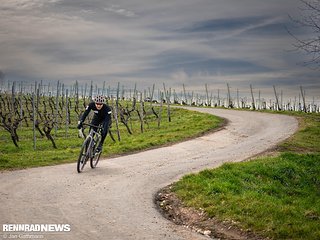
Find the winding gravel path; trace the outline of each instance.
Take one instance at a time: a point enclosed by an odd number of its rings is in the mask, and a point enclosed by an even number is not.
[[[43,224],[62,223],[71,225],[71,231],[62,233],[41,233],[44,239],[67,239],[76,240],[101,239],[105,240],[146,239],[151,240],[176,239],[207,239],[206,237],[189,231],[181,226],[177,226],[163,218],[154,205],[153,200],[155,193],[161,188],[180,178],[184,174],[218,166],[225,162],[233,162],[240,161],[271,148],[277,143],[285,139],[296,131],[298,124],[295,118],[283,115],[216,109],[192,108],[190,109],[209,113],[229,119],[228,125],[220,131],[191,140],[166,147],[101,161],[96,169],[92,170],[88,165],[82,174],[76,173],[76,163],[49,167],[45,167],[9,172],[0,173],[0,228],[5,223],[39,223]]]

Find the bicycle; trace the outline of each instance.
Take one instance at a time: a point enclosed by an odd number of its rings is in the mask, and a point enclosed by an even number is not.
[[[88,136],[86,136],[81,148],[79,157],[77,163],[77,170],[79,174],[83,171],[84,167],[89,159],[90,159],[90,164],[91,168],[95,168],[97,165],[100,158],[101,152],[102,151],[96,152],[96,148],[99,144],[101,140],[101,130],[104,128],[101,126],[96,126],[91,124],[85,123],[82,124],[85,125],[90,126],[90,130]],[[82,135],[83,135],[83,128],[80,130]]]

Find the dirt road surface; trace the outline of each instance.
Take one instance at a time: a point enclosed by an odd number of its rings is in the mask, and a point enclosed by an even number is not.
[[[152,240],[175,239],[208,239],[207,237],[190,231],[182,226],[177,226],[162,217],[154,203],[154,196],[159,189],[177,180],[186,173],[195,172],[203,169],[216,167],[226,162],[233,162],[240,161],[271,148],[277,143],[289,137],[297,128],[298,124],[295,118],[282,115],[217,109],[191,108],[198,111],[210,113],[228,119],[228,125],[220,131],[191,140],[170,146],[111,159],[102,160],[96,169],[92,170],[88,164],[83,173],[78,174],[76,170],[76,163],[47,167],[0,173],[0,226],[2,231],[3,224],[70,224],[70,232],[46,232],[34,233],[33,238],[78,240],[99,239],[108,240],[145,239]],[[0,232],[0,238],[9,237],[10,232]],[[24,237],[15,232],[12,236]],[[21,234],[31,234],[23,232]]]

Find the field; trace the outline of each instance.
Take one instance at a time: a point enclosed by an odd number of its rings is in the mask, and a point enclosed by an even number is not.
[[[206,170],[198,174],[187,175],[178,182],[173,185],[173,189],[185,205],[203,210],[209,218],[215,218],[222,222],[227,222],[240,229],[265,237],[277,239],[320,239],[320,232],[317,227],[320,223],[320,206],[318,200],[320,196],[320,144],[319,140],[320,130],[320,114],[296,112],[276,112],[282,114],[289,114],[298,118],[300,126],[299,131],[276,148],[277,155],[272,157],[264,156],[252,161],[234,164],[226,164],[217,169]],[[127,123],[127,127],[120,119],[117,125],[114,119],[111,131],[114,140],[108,137],[104,146],[103,157],[106,158],[165,145],[195,137],[221,126],[223,120],[213,116],[185,110],[156,105],[154,109],[158,116],[151,112],[151,103],[136,105],[134,113]],[[71,121],[66,124],[66,119],[61,118],[56,131],[53,127],[50,133],[54,140],[56,149],[48,139],[32,129],[32,120],[29,115],[29,127],[24,121],[16,128],[19,139],[17,148],[13,143],[9,132],[1,130],[0,135],[0,170],[11,170],[76,162],[83,139],[79,138],[76,124],[78,115],[71,110],[67,118]],[[113,108],[117,107],[123,114],[133,106],[122,102],[120,107],[112,103]],[[60,115],[66,116],[68,112],[67,105],[60,108]],[[44,105],[37,111],[44,112]],[[40,122],[40,126],[45,126],[45,121]],[[129,127],[133,133],[127,132]],[[57,109],[52,108],[52,113]]]

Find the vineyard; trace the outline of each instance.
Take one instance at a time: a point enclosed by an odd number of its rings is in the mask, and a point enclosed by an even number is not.
[[[56,85],[45,85],[41,82],[28,85],[21,82],[8,82],[8,86],[2,85],[0,92],[0,126],[10,137],[14,146],[19,147],[20,134],[26,135],[36,151],[38,143],[45,139],[49,141],[54,149],[58,148],[56,139],[77,135],[75,127],[86,106],[96,94],[101,94],[107,97],[107,102],[113,110],[113,123],[109,135],[113,142],[121,141],[121,135],[125,132],[131,136],[135,131],[143,134],[145,129],[152,127],[161,128],[161,121],[171,121],[171,104],[215,107],[234,108],[258,110],[262,109],[280,111],[285,110],[311,112],[319,112],[319,106],[314,102],[307,102],[303,88],[301,86],[298,98],[285,102],[282,98],[282,91],[279,95],[274,85],[274,99],[267,101],[260,96],[260,90],[257,97],[250,84],[250,97],[240,97],[238,89],[235,96],[230,94],[230,88],[228,84],[224,94],[218,90],[215,94],[209,91],[206,83],[204,94],[200,94],[192,92],[187,92],[184,84],[179,95],[174,89],[168,88],[163,83],[163,87],[155,92],[155,85],[143,91],[138,91],[136,86],[132,89],[126,89],[119,84],[116,88],[107,87],[104,82],[102,87],[92,84],[79,85],[77,81],[71,86],[67,86],[58,81]]]
[[[128,133],[132,135],[137,127],[142,134],[146,126],[148,127],[151,122],[155,123],[159,129],[161,124],[163,107],[163,100],[155,107],[153,101],[149,101],[143,98],[142,94],[135,90],[129,100],[120,95],[119,87],[114,95],[104,93],[104,90],[98,89],[94,92],[92,86],[87,91],[86,87],[80,92],[77,84],[71,89],[65,88],[63,84],[58,83],[55,95],[50,91],[45,92],[41,84],[37,85],[32,92],[24,91],[16,91],[16,86],[14,82],[11,92],[1,92],[0,97],[0,126],[9,134],[14,145],[18,148],[19,137],[18,132],[19,129],[32,132],[33,144],[35,150],[37,147],[37,138],[47,138],[51,143],[53,148],[57,148],[55,138],[64,135],[66,138],[75,127],[79,118],[92,98],[96,94],[102,94],[107,96],[107,103],[113,110],[113,130],[108,133],[113,141],[121,141],[121,128],[125,128]],[[170,107],[168,104],[167,112],[169,121],[171,121],[170,112]],[[90,115],[88,120],[90,121]]]

